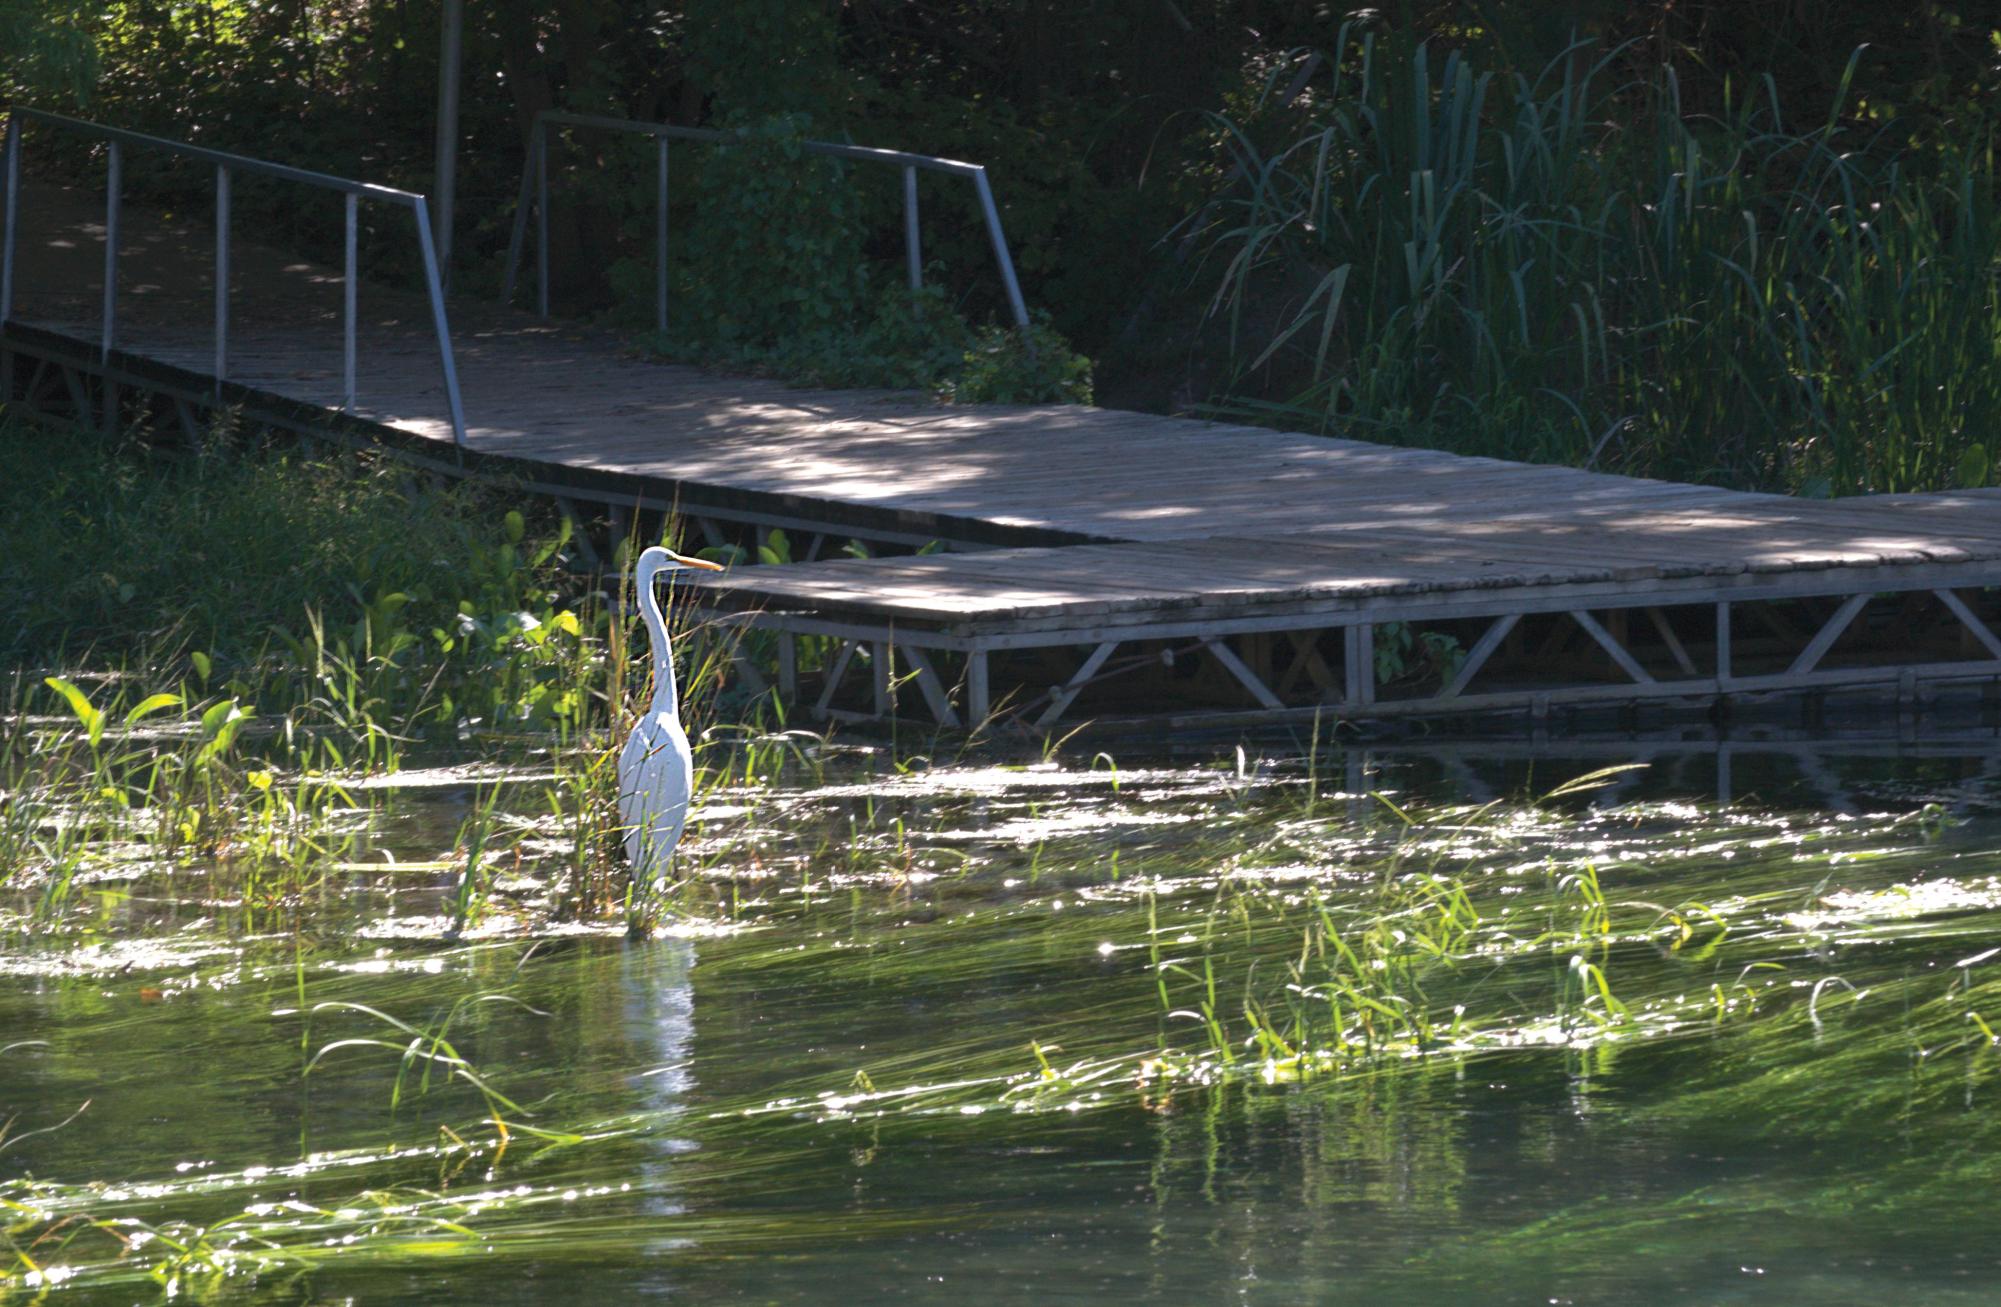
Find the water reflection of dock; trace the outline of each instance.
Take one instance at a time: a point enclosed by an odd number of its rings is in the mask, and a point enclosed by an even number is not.
[[[1497,737],[1394,740],[1377,746],[1356,746],[1343,752],[1342,788],[1353,794],[1410,784],[1413,772],[1452,801],[1478,804],[1530,797],[1575,775],[1601,768],[1630,767],[1587,795],[1596,806],[1609,806],[1641,798],[1713,799],[1726,804],[1745,799],[1853,813],[1945,798],[1992,807],[2001,805],[2001,730],[1940,727],[1918,737],[1892,720],[1876,728],[1835,731],[1767,727],[1727,734],[1708,727],[1690,727],[1638,736],[1585,734],[1538,740]],[[1866,783],[1870,772],[1898,778],[1898,794],[1872,792]],[[1920,791],[1912,765],[1931,764],[1931,788]]]

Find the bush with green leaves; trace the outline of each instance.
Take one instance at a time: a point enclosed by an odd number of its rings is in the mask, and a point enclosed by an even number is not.
[[[942,386],[943,397],[955,403],[1091,403],[1093,399],[1092,361],[1073,350],[1044,314],[1037,313],[1027,334],[1011,327],[989,326],[978,331],[963,357],[958,372]]]
[[[966,401],[1031,402],[1089,399],[1091,366],[1044,320],[1037,322],[1032,346],[999,328],[978,329],[936,283],[908,290],[900,265],[869,257],[868,240],[885,226],[888,196],[902,203],[893,173],[813,153],[806,147],[815,137],[840,136],[820,126],[852,95],[835,58],[834,27],[826,11],[776,0],[754,0],[749,9],[703,0],[690,8],[692,64],[711,92],[716,120],[731,135],[695,156],[695,209],[677,268],[672,327],[654,346],[667,355],[719,368],[745,369],[815,386],[921,389]],[[631,260],[614,275],[631,311],[651,313],[654,268]]]
[[[1052,327],[1045,315],[1038,315],[1029,334],[1000,324],[974,328],[932,285],[914,293],[893,283],[874,294],[866,311],[847,322],[781,336],[764,343],[679,337],[654,338],[654,347],[667,357],[726,370],[746,370],[804,385],[922,390],[954,403],[1091,403],[1093,364]]]
[[[719,345],[757,350],[838,330],[860,318],[869,295],[862,258],[859,202],[843,161],[806,152],[807,118],[786,113],[734,126],[732,140],[715,146],[701,173],[702,201],[689,242],[696,255],[689,270],[683,322],[691,318],[696,335]]]
[[[668,357],[725,370],[745,370],[811,386],[934,389],[957,368],[975,334],[933,287],[914,294],[900,286],[891,286],[872,296],[865,311],[837,325],[783,335],[764,343],[713,340],[676,332],[653,340],[654,348]]]

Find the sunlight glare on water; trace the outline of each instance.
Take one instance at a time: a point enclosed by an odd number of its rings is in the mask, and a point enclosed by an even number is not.
[[[1832,747],[1809,768],[1739,758],[1728,808],[1688,781],[1706,762],[1671,759],[1543,805],[1524,769],[1376,753],[1367,775],[1392,802],[1328,785],[1283,751],[1245,765],[941,767],[877,776],[860,769],[712,797],[690,839],[677,916],[652,940],[547,918],[563,842],[538,814],[538,774],[440,768],[388,792],[360,847],[292,907],[216,890],[204,874],[130,871],[52,930],[14,923],[0,966],[0,1176],[27,1293],[102,1298],[539,1302],[564,1297],[820,1302],[968,1300],[1778,1302],[1985,1301],[2001,1265],[1987,1165],[2001,1075],[2001,826],[1992,758],[1846,757]],[[499,780],[524,839],[489,912],[448,944],[443,852],[475,787]],[[1601,763],[1544,757],[1535,778],[1575,776]]]

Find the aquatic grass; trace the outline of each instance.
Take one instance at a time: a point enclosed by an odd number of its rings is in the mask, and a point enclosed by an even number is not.
[[[239,1293],[290,1283],[362,1291],[446,1266],[537,1264],[588,1281],[641,1255],[690,1286],[741,1282],[777,1247],[814,1258],[928,1231],[977,1232],[1088,1201],[1101,1249],[1135,1222],[1177,1250],[1162,1263],[1191,1276],[1186,1224],[1269,1267],[1270,1245],[1215,1226],[1213,1206],[1264,1191],[1314,1222],[1340,1210],[1375,1252],[1349,1278],[1373,1286],[1415,1264],[1450,1276],[1456,1254],[1397,1237],[1396,1216],[1460,1232],[1504,1143],[1476,1125],[1508,1114],[1529,1124],[1525,1155],[1581,1153],[1562,1186],[1527,1179],[1501,1225],[1528,1230],[1555,1207],[1575,1210],[1581,1257],[1615,1246],[1618,1223],[1586,1206],[1608,1148],[1622,1159],[1625,1228],[1671,1244],[1681,1180],[1664,1161],[1755,1136],[1791,1153],[1808,1117],[1854,1141],[1881,1133],[1881,1113],[1821,1109],[1859,1080],[1906,1133],[1913,1162],[1940,1161],[1984,1132],[1995,1011],[1984,953],[2001,909],[2001,865],[1960,827],[1923,813],[1852,821],[1662,804],[1590,807],[1596,791],[1491,805],[1435,804],[1409,794],[1333,799],[1309,783],[1321,765],[1247,754],[1185,769],[1091,762],[900,770],[880,754],[794,742],[797,785],[747,787],[737,763],[675,892],[673,928],[636,943],[530,919],[505,938],[440,948],[418,929],[345,949],[318,927],[303,961],[289,933],[216,958],[156,1009],[175,1040],[227,1031],[244,1076],[295,1080],[310,1051],[349,1036],[382,1042],[330,1053],[311,1070],[312,1106],[296,1144],[230,1128],[213,1148],[170,1121],[153,1161],[114,1185],[70,1156],[59,1179],[3,1190],[35,1213],[21,1242],[83,1217],[165,1230],[178,1245],[219,1226]],[[40,1263],[80,1286],[141,1285],[175,1250],[84,1232]],[[502,1107],[506,1149],[480,1091],[424,1056],[435,1037],[532,1118]],[[1783,1211],[1706,1173],[1688,1182],[1739,1218]],[[370,1192],[471,1233],[371,1223]],[[64,1056],[87,1067],[115,1031],[78,1021]],[[188,999],[203,992],[239,997],[229,1025]],[[178,1174],[160,1160],[192,1146],[219,1164]],[[509,783],[494,811],[519,811],[544,781]],[[530,840],[525,856],[553,878],[568,854]],[[437,849],[465,815],[454,797],[441,835],[415,837],[415,850]],[[122,985],[111,957],[77,993]],[[1906,1174],[1917,1211],[1941,1191]],[[500,992],[554,1016],[474,999]],[[443,905],[449,884],[411,891]]]
[[[313,1274],[460,1275],[499,1249],[534,1260],[542,1272],[578,1276],[639,1245],[677,1262],[697,1263],[706,1256],[751,1256],[814,1248],[828,1239],[864,1230],[876,1238],[916,1237],[934,1233],[961,1214],[947,1207],[926,1213],[881,1213],[863,1222],[819,1213],[687,1212],[666,1221],[644,1210],[605,1210],[632,1186],[601,1185],[579,1175],[568,1188],[474,1183],[452,1192],[413,1183],[368,1188],[335,1200],[263,1199],[208,1222],[88,1214],[93,1195],[50,1186],[29,1186],[21,1199],[0,1196],[0,1209],[16,1216],[16,1240],[41,1241],[39,1264],[17,1247],[17,1269],[0,1281],[32,1292],[153,1289],[175,1299],[205,1300],[298,1281]],[[783,1176],[783,1166],[762,1162],[714,1169],[708,1180],[752,1185]],[[508,1233],[496,1242],[494,1226],[503,1220]]]
[[[632,602],[558,568],[573,546],[568,519],[522,512],[505,484],[471,483],[440,491],[373,453],[306,459],[245,444],[220,431],[194,454],[83,431],[64,444],[42,429],[8,424],[0,435],[0,464],[45,463],[89,555],[58,550],[44,499],[11,515],[0,594],[36,589],[36,603],[70,615],[60,628],[33,606],[4,660],[60,659],[59,676],[20,666],[12,673],[0,765],[0,877],[43,887],[42,919],[61,913],[80,879],[157,856],[174,865],[205,862],[218,896],[279,904],[351,853],[339,814],[352,804],[343,782],[395,773],[413,755],[449,750],[557,759],[551,815],[570,829],[575,859],[563,912],[583,920],[613,912],[644,931],[665,911],[667,886],[629,885],[617,831],[612,752],[638,701],[627,664],[639,653]],[[692,623],[676,608],[689,665],[684,693],[704,770],[701,785],[755,785],[808,754],[804,743],[774,744],[763,701],[729,701],[742,723],[705,733],[741,631]],[[449,898],[446,929],[464,932],[485,906],[493,821],[466,824],[460,848],[478,846]],[[75,730],[47,726],[27,692],[34,682],[61,699]],[[218,551],[256,559],[255,567],[209,567]],[[95,597],[70,591],[102,582]]]
[[[125,709],[118,689],[96,700],[69,679],[50,677],[47,688],[70,711],[73,727],[35,725],[24,711],[9,714],[0,736],[0,884],[40,884],[36,916],[46,923],[61,918],[85,870],[144,869],[149,863],[235,862],[247,871],[238,889],[245,897],[278,898],[300,890],[316,865],[338,858],[348,846],[339,814],[353,803],[340,784],[303,774],[281,784],[272,768],[238,756],[238,737],[249,716],[233,698],[191,704],[185,692],[152,692]]]
[[[1671,1224],[1689,1240],[1724,1239],[1746,1222],[1767,1221],[1787,1236],[1813,1240],[1814,1212],[1895,1210],[1910,1238],[1901,1255],[1921,1259],[1928,1233],[1940,1236],[1945,1246],[1931,1255],[1950,1256],[1951,1231],[1966,1208],[1983,1158],[1995,1143],[1988,1093],[2001,1066],[2001,1051],[1975,1007],[1996,1002],[1996,981],[1945,980],[1933,971],[1874,966],[1867,987],[1851,987],[1839,976],[1806,982],[1774,972],[1760,990],[1764,1003],[1757,1017],[1717,1025],[1702,1056],[1683,1060],[1677,1084],[1638,1095],[1625,1114],[1631,1130],[1727,1133],[1738,1150],[1793,1136],[1804,1121],[1825,1149],[1853,1140],[1869,1163],[1841,1177],[1839,1194],[1829,1194],[1813,1173],[1787,1183],[1744,1186],[1717,1179],[1653,1203],[1568,1205],[1502,1238],[1426,1255],[1446,1267],[1471,1259],[1504,1266],[1518,1248],[1532,1244],[1540,1256],[1601,1263],[1609,1249],[1663,1235]],[[1989,918],[1933,925],[1942,943],[1991,932],[1996,922]],[[1897,1146],[1870,1146],[1896,1136]]]
[[[331,1041],[315,1051],[300,1072],[303,1079],[329,1054],[351,1048],[382,1048],[400,1053],[397,1072],[388,1097],[392,1116],[403,1101],[405,1086],[415,1072],[412,1096],[421,1097],[429,1092],[433,1071],[468,1084],[480,1094],[503,1149],[510,1129],[501,1109],[522,1117],[534,1114],[495,1088],[447,1039],[454,1022],[469,1006],[490,1003],[509,1003],[541,1018],[549,1015],[507,994],[477,993],[460,998],[433,1021],[420,1028],[368,1005],[343,1001],[322,1002],[309,1009],[310,1016],[333,1012],[348,1012],[365,1016],[409,1038],[403,1043],[372,1037],[353,1037]]]
[[[0,1197],[0,1207],[13,1213],[17,1229],[34,1232],[28,1248],[8,1233],[23,1288],[44,1293],[64,1287],[82,1266],[100,1271],[96,1281],[151,1283],[169,1300],[185,1297],[201,1300],[265,1273],[303,1269],[326,1256],[325,1248],[396,1250],[407,1255],[470,1253],[477,1235],[452,1217],[467,1207],[424,1189],[364,1191],[333,1209],[295,1199],[254,1204],[240,1212],[206,1224],[177,1221],[155,1223],[132,1217],[101,1217],[74,1213],[56,1220],[48,1219],[48,1191],[32,1192],[26,1200]]]
[[[1147,986],[1158,991],[1159,1043],[1119,1045],[1136,1028],[1132,988],[1124,1005],[1065,983],[1040,1021],[1016,1019],[1034,1034],[1015,1048],[1019,1070],[1008,1072],[1006,1050],[990,1039],[935,1050],[923,1060],[952,1068],[942,1077],[909,1076],[915,1068],[873,1059],[816,1095],[779,1097],[753,1114],[853,1117],[980,1110],[1067,1111],[1136,1091],[1148,1100],[1240,1084],[1337,1083],[1443,1060],[1575,1051],[1782,1024],[1805,1002],[1782,957],[1812,943],[1778,921],[1799,901],[1797,889],[1719,905],[1682,895],[1662,903],[1612,890],[1597,860],[1448,876],[1431,869],[1446,847],[1408,837],[1404,855],[1419,864],[1386,879],[1397,901],[1285,879],[1263,881],[1251,865],[1225,877],[1162,877],[1143,860],[1125,889],[1104,882],[1069,904],[993,899],[992,881],[941,882],[877,927],[855,922],[805,946],[766,952],[751,938],[725,945],[724,972],[756,992],[866,993],[872,1005],[939,1004],[958,987],[989,985],[1027,963],[1020,940],[1030,937],[1033,957],[1077,959],[1058,974],[1115,970],[1133,948],[1131,915],[1143,903]],[[1276,976],[1299,958],[1327,962],[1336,983],[1290,1000],[1257,983],[1261,968]],[[932,948],[912,951],[896,924],[913,910],[949,923]],[[1761,831],[1743,840],[1785,875],[1795,839]],[[774,913],[820,919],[811,896],[765,901],[757,916],[769,929]],[[1499,823],[1493,859],[1511,863],[1512,823]],[[1302,946],[1301,921],[1336,916],[1339,922]],[[852,911],[853,891],[819,900]],[[1347,1021],[1320,1016],[1320,1005],[1349,1012]],[[861,1090],[845,1084],[859,1068],[869,1079]],[[1464,813],[1446,822],[1463,839]]]
[[[1402,870],[1393,858],[1368,890],[1343,892],[1336,908],[1315,888],[1298,900],[1241,892],[1237,905],[1258,920],[1237,945],[1215,930],[1180,938],[1201,948],[1199,967],[1148,944],[1161,1007],[1169,1022],[1182,1017],[1200,1034],[1193,1046],[1178,1040],[1137,1062],[1149,1083],[1207,1085],[1248,1073],[1268,1084],[1371,1071],[1412,1058],[1467,1056],[1533,1047],[1568,1048],[1705,1031],[1729,1022],[1793,1015],[1798,1003],[1773,993],[1790,964],[1769,959],[1813,952],[1824,922],[1790,910],[1794,893],[1742,896],[1715,905],[1690,898],[1668,906],[1638,897],[1612,898],[1595,861],[1445,876],[1432,867]],[[1239,1001],[1219,996],[1216,966],[1247,952],[1260,959],[1243,970]],[[1813,1025],[1823,993],[1837,983],[1853,998],[1863,988],[1838,974],[1812,985],[1804,1002]],[[1863,899],[1862,911],[1898,913],[1898,893]],[[1257,982],[1261,964],[1285,978],[1279,989]],[[1302,932],[1284,929],[1303,905],[1310,919]],[[2001,906],[2001,899],[1975,893],[1966,902]],[[1949,911],[1961,901],[1948,895],[1929,910]],[[1954,930],[1977,930],[1977,919],[1954,924]]]
[[[496,808],[501,791],[498,785],[488,787],[483,799],[476,790],[470,811],[461,826],[454,853],[463,852],[463,862],[448,898],[449,926],[445,936],[448,941],[458,939],[470,924],[485,913],[491,891],[492,869],[488,862],[488,844],[494,832]]]
[[[366,809],[395,803],[396,790],[369,783],[400,768],[405,744],[354,718],[330,725],[308,704],[278,717],[255,713],[233,697],[202,697],[192,679],[178,691],[147,694],[128,678],[98,676],[89,690],[69,679],[52,677],[43,689],[64,718],[29,712],[27,702],[0,718],[0,879],[40,890],[39,918],[54,923],[71,905],[80,878],[141,876],[172,867],[203,866],[216,897],[279,906],[352,859],[356,841],[375,819]],[[541,737],[556,776],[543,792],[548,817],[524,820],[499,811],[515,791],[503,783],[473,787],[472,810],[460,821],[449,862],[458,869],[445,893],[444,930],[462,934],[488,911],[498,862],[552,828],[567,833],[567,890],[550,898],[549,910],[578,921],[617,915],[642,932],[672,909],[670,885],[630,885],[616,813],[616,733],[595,725],[572,739]],[[819,738],[746,725],[716,728],[699,735],[698,804],[725,793],[750,802],[789,769],[813,770]],[[703,712],[728,661],[727,644],[697,641],[687,679],[694,712]],[[589,695],[606,662],[603,653],[580,653],[580,695]],[[548,858],[546,846],[535,853],[531,872]],[[365,739],[387,740],[372,756]]]
[[[1131,946],[1104,939],[1131,938],[1100,915],[1122,903],[1144,901],[1150,923],[1172,902],[1173,925],[1147,925],[1148,972],[1167,1031],[1180,1022],[1202,1033],[1197,1042],[1125,1056],[1127,1074],[1151,1061],[1146,1078],[1206,1083],[1238,1063],[1272,1079],[1329,1074],[1419,1056],[1537,1047],[1571,1047],[1699,1029],[1756,1015],[1769,1003],[1762,959],[1736,952],[1786,948],[1799,891],[1730,897],[1665,894],[1621,864],[1615,893],[1603,861],[1523,857],[1512,874],[1490,866],[1471,876],[1447,865],[1482,822],[1462,809],[1417,821],[1402,811],[1403,835],[1331,885],[1289,870],[1306,833],[1293,826],[1262,850],[1217,858],[1226,875],[1162,877],[1150,857],[1127,863],[1129,880],[1109,881],[1106,858],[1075,904],[1075,956],[1117,957]],[[984,955],[973,922],[983,917],[1001,940],[1031,923],[1046,942],[1054,915],[993,897],[992,879],[932,879],[933,901],[950,885],[955,944],[948,955],[923,958],[941,985],[1006,968]],[[864,940],[839,931],[830,953],[811,948],[782,962],[836,985],[849,962],[865,958],[874,984],[882,981],[881,960]],[[1495,815],[1485,842],[1518,851],[1561,823],[1553,819],[1524,824],[1513,811]],[[810,911],[814,896],[765,894],[757,919]],[[1794,836],[1761,832],[1733,842],[1759,858],[1794,848]],[[1671,1003],[1656,992],[1663,958],[1687,996]],[[1085,1059],[1097,1076],[1119,1056],[1106,1051]],[[1866,863],[1844,848],[1824,855],[1854,869]],[[1184,844],[1154,856],[1203,861]],[[1077,1037],[1036,1036],[1044,1047],[1079,1045]],[[842,894],[829,884],[816,891],[838,903]],[[1551,796],[1575,795],[1586,786],[1568,784]],[[1487,1006],[1504,989],[1512,1006]],[[1686,969],[1711,978],[1690,985]],[[1285,983],[1258,982],[1259,969]],[[1033,1078],[1046,1095],[1047,1074]]]

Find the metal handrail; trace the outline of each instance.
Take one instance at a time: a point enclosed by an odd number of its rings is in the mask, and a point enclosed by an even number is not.
[[[537,219],[537,313],[549,317],[548,232],[548,128],[552,125],[580,127],[654,137],[657,141],[656,232],[656,326],[664,336],[668,326],[668,176],[670,139],[720,144],[742,138],[733,132],[544,110],[535,116],[510,238],[501,303],[510,303],[513,297],[531,203]],[[920,169],[972,178],[1015,323],[1026,333],[1029,319],[984,165],[919,154],[831,142],[809,141],[802,144],[806,153],[902,167],[904,174],[905,224],[907,274],[913,292],[922,287],[922,263],[919,236],[916,175]]]
[[[107,142],[107,170],[105,283],[101,316],[101,357],[107,360],[114,346],[116,274],[122,176],[122,146],[133,145],[216,166],[216,218],[215,385],[219,397],[228,369],[231,173],[257,174],[345,194],[344,359],[344,412],[355,408],[357,389],[358,202],[367,199],[410,208],[415,218],[433,326],[437,341],[455,443],[462,448],[467,443],[464,413],[426,197],[422,194],[340,177],[103,125],[18,105],[8,108],[4,146],[5,228],[0,243],[0,326],[11,320],[18,221],[21,123],[31,121]]]

